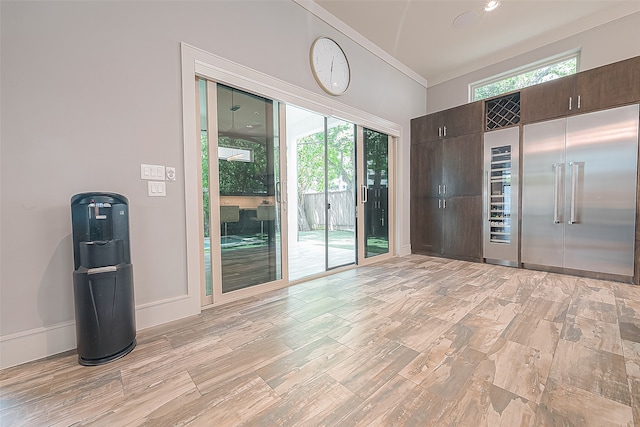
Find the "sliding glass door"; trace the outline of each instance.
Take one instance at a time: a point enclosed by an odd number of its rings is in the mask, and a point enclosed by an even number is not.
[[[361,188],[363,215],[363,240],[364,248],[363,253],[364,259],[389,253],[389,169],[390,139],[388,135],[372,130],[364,128],[362,141],[363,149],[362,163],[363,176]]]
[[[326,138],[325,185],[325,193],[327,206],[326,215],[327,269],[353,264],[357,261],[356,218],[357,209],[356,204],[356,149],[355,128],[354,124],[334,118],[327,118]]]
[[[205,108],[201,102],[202,154],[202,172],[205,275],[207,295],[224,294],[282,279],[281,238],[281,206],[277,192],[280,180],[279,119],[277,102],[233,88],[212,82],[200,83],[200,97],[207,100]]]
[[[202,197],[201,201],[202,223],[203,306],[256,293],[251,287],[266,285],[271,289],[284,286],[289,282],[320,274],[339,267],[368,263],[392,254],[393,204],[392,138],[385,134],[336,118],[288,105],[232,87],[201,79],[198,83]]]
[[[287,199],[290,205],[288,220],[289,227],[288,254],[289,280],[295,280],[356,262],[356,218],[355,127],[352,123],[329,117],[288,105],[286,109],[287,125]],[[297,208],[292,209],[293,202]]]

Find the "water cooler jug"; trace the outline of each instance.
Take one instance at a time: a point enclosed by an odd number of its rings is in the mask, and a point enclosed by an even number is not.
[[[123,195],[108,193],[82,193],[72,197],[71,204],[74,263],[73,282],[78,360],[80,364],[89,366],[100,365],[119,358],[131,352],[136,344],[135,309],[132,267],[130,256],[128,213],[128,200]]]

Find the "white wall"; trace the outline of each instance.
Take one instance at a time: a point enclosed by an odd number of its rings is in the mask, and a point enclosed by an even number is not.
[[[582,71],[640,55],[640,12],[638,12],[547,45],[543,47],[495,64],[428,88],[427,95],[427,109],[429,113],[457,106],[468,102],[468,88],[469,84],[506,72],[549,57],[581,48],[580,71]]]
[[[88,191],[111,191],[129,197],[132,257],[139,328],[174,319],[170,304],[150,317],[140,316],[142,310],[186,295],[187,289],[180,41],[322,95],[309,71],[308,50],[314,38],[324,34],[336,39],[348,55],[352,69],[352,85],[339,102],[401,125],[399,196],[400,210],[400,246],[406,250],[409,246],[409,173],[409,119],[426,113],[426,89],[291,1],[150,2],[0,2],[1,36],[1,113],[0,326],[0,368],[74,347],[70,199],[73,194]],[[167,183],[167,198],[147,198],[146,182],[139,179],[140,162],[178,167],[178,181]]]

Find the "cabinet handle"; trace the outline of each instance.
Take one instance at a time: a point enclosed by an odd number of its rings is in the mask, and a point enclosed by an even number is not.
[[[440,126],[438,129],[438,137],[442,137],[442,129]]]
[[[443,195],[446,194],[446,184],[443,184]]]
[[[442,194],[441,189],[441,185],[438,185],[438,194],[440,195]]]
[[[561,169],[561,163],[554,163],[553,167],[554,167],[555,171],[554,190],[554,224],[560,223],[559,216],[558,208],[559,202],[558,204],[559,190],[559,173]]]
[[[569,111],[573,110],[572,109],[572,97],[569,97]]]
[[[576,162],[570,162],[571,170],[571,192],[570,217],[569,224],[575,224],[579,222],[576,219],[576,203],[577,181],[577,176],[579,168],[579,164]]]
[[[443,136],[447,137],[446,136],[446,126],[444,126],[443,129]]]
[[[581,97],[582,96],[578,95],[577,100],[577,109],[580,109],[581,107]]]
[[[442,207],[442,199],[437,200],[439,201],[439,209],[443,208]]]
[[[446,199],[444,199],[443,202],[443,209],[446,209]]]
[[[490,181],[491,173],[492,172],[488,171],[486,172],[487,178],[487,218],[490,223],[491,221],[491,183]]]

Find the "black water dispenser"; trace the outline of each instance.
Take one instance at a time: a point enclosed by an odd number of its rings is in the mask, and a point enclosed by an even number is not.
[[[73,283],[78,360],[80,364],[89,366],[100,365],[122,357],[132,351],[136,344],[135,309],[132,266],[130,254],[128,208],[128,200],[122,195],[110,193],[82,193],[71,197],[74,261]]]

